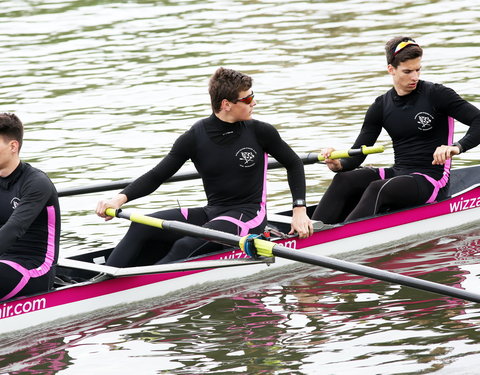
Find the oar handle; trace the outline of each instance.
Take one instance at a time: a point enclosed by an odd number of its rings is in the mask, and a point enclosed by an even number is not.
[[[120,217],[116,215],[118,214],[116,213],[120,213],[122,211],[119,209],[108,208],[105,210],[105,214],[112,217]]]
[[[165,220],[135,213],[125,212],[120,209],[107,208],[105,211],[105,214],[112,217],[123,218],[135,222],[146,225],[153,226],[163,229],[163,227]]]
[[[354,149],[334,151],[330,155],[329,159],[333,159],[346,158],[353,156],[360,155],[366,155],[376,153],[380,153],[384,151],[384,146],[380,145],[381,146],[363,146],[358,149]],[[322,154],[318,154],[318,161],[324,161],[325,159]]]

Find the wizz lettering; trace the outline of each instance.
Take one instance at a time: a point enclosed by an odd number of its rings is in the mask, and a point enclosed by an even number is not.
[[[297,248],[296,244],[296,240],[289,240],[291,241],[287,241],[282,244],[284,246],[288,248],[295,249]]]
[[[461,200],[456,202],[450,203],[450,212],[454,212],[466,210],[478,207],[480,207],[480,197],[475,197],[477,198],[465,199],[461,198]]]

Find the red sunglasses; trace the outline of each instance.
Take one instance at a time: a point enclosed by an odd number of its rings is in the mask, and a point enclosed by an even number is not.
[[[242,102],[248,105],[252,102],[254,98],[254,94],[252,90],[252,93],[249,95],[245,97],[236,99],[233,103]]]

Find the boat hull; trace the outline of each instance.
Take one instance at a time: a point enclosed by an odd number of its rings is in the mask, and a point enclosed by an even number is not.
[[[89,281],[59,288],[37,296],[23,297],[0,303],[0,333],[7,333],[50,322],[122,304],[126,304],[150,299],[205,283],[214,283],[222,280],[240,278],[273,268],[279,267],[293,262],[283,259],[278,259],[272,264],[255,264],[225,268],[214,268],[120,277],[94,281]],[[294,250],[301,250],[309,253],[333,256],[362,249],[395,244],[421,237],[426,238],[441,235],[460,227],[474,225],[480,221],[480,186],[475,186],[446,200],[432,204],[343,224],[319,231],[307,239],[293,237],[275,241]],[[204,257],[200,260],[221,260],[246,258],[245,254],[239,249],[232,249],[225,252]],[[270,223],[284,229],[287,224],[275,220]],[[288,220],[288,212],[276,217],[284,216]]]

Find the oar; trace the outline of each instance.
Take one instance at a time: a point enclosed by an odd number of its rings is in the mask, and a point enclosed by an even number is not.
[[[121,189],[132,183],[133,179],[111,182],[80,187],[76,187],[59,189],[58,192],[59,197],[78,195],[92,193]],[[374,153],[379,153],[384,151],[384,146],[362,146],[362,148],[339,151],[332,151],[331,159],[348,157],[362,154],[366,155]],[[199,178],[200,177],[197,171],[188,171],[184,172],[179,172],[166,181],[168,182],[185,181]],[[315,153],[310,153],[306,154],[300,155],[302,162],[307,165],[316,163],[325,160],[322,155]],[[274,159],[270,159],[268,165],[268,169],[274,169],[282,167],[280,163]]]
[[[378,269],[371,267],[324,256],[309,254],[300,250],[295,250],[276,243],[249,236],[242,237],[232,234],[197,226],[182,222],[165,220],[109,208],[105,211],[108,216],[123,218],[138,223],[153,226],[161,229],[220,243],[232,246],[237,246],[248,253],[252,253],[253,248],[255,255],[269,257],[273,256],[324,267],[392,283],[402,285],[461,299],[480,303],[480,294],[473,293],[468,291],[437,283]]]

